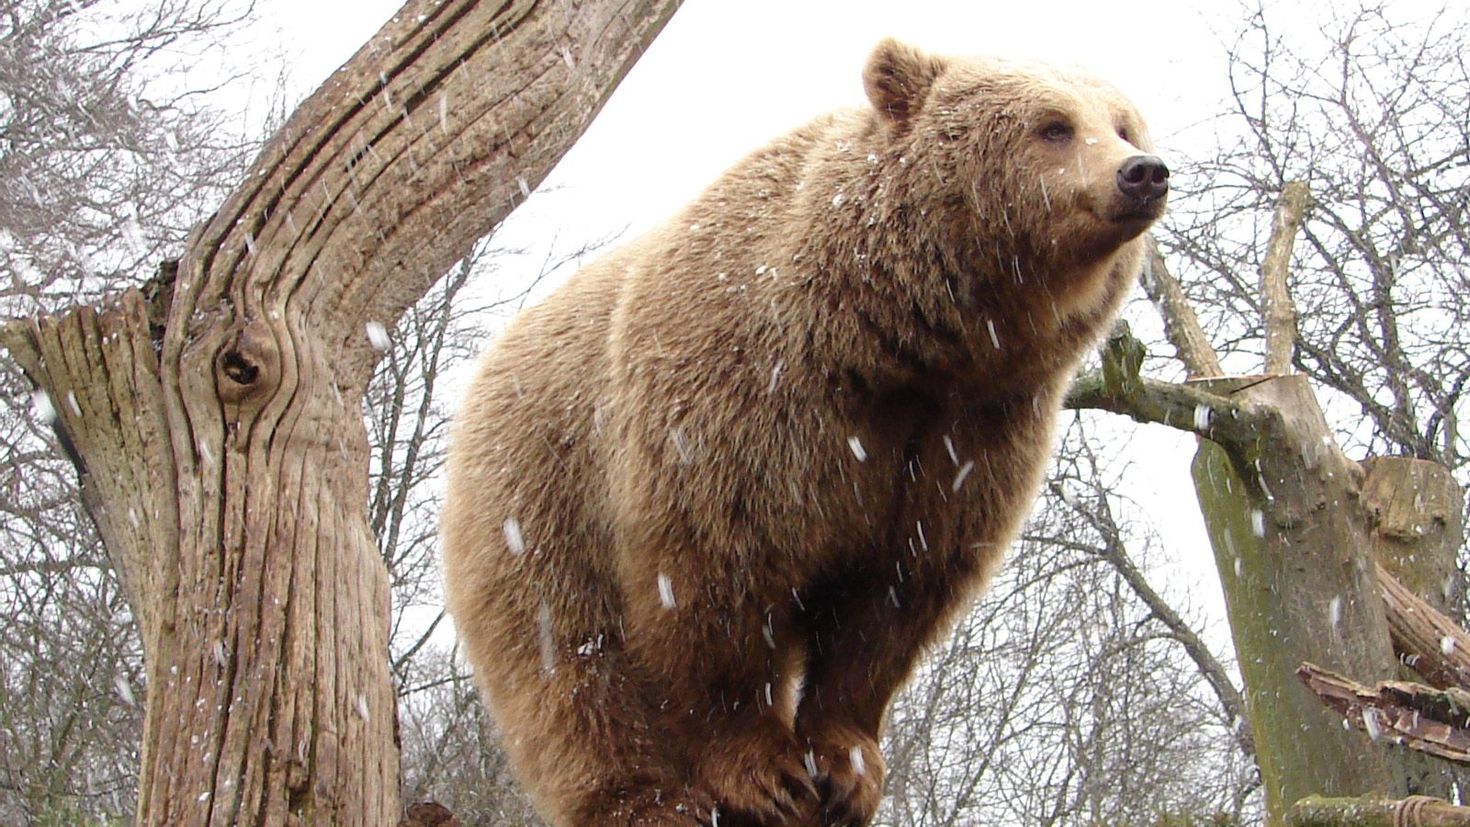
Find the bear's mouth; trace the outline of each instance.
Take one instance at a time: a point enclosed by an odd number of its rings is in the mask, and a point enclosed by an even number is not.
[[[1131,227],[1137,224],[1140,228],[1145,227],[1160,218],[1164,211],[1165,199],[1159,198],[1131,200],[1122,204],[1116,204],[1108,218],[1110,223],[1122,227]]]

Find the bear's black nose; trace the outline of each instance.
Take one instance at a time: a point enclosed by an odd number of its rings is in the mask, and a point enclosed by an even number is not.
[[[1160,158],[1150,155],[1131,156],[1123,162],[1117,173],[1118,188],[1127,196],[1142,201],[1160,198],[1168,192],[1169,170]]]

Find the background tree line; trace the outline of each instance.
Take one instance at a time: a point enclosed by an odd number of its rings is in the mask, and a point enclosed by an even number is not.
[[[1291,262],[1290,289],[1298,308],[1292,364],[1319,391],[1335,437],[1349,452],[1431,458],[1466,482],[1467,446],[1457,420],[1470,367],[1464,321],[1470,241],[1470,75],[1465,11],[1450,7],[1429,18],[1366,3],[1327,8],[1308,37],[1264,9],[1247,10],[1230,46],[1230,99],[1198,134],[1165,137],[1175,167],[1170,215],[1156,234],[1166,270],[1151,271],[1128,316],[1149,346],[1143,373],[1178,380],[1192,371],[1171,349],[1158,278],[1175,283],[1228,372],[1251,373],[1264,355],[1260,272],[1277,201],[1288,182],[1306,181],[1313,202]],[[891,768],[883,824],[1245,824],[1262,819],[1260,782],[1229,642],[1180,585],[1160,576],[1169,556],[1205,554],[1205,548],[1165,548],[1146,505],[1117,494],[1138,467],[1119,416],[1087,410],[1070,419],[1035,517],[991,590],[931,659],[893,711],[886,747]],[[248,5],[169,2],[124,14],[96,1],[0,0],[0,273],[0,299],[10,317],[42,311],[134,281],[169,256],[256,146],[224,127],[232,115],[209,106],[208,89],[169,90],[159,56],[226,41],[251,20]],[[126,821],[136,804],[136,761],[145,683],[133,619],[49,425],[48,406],[6,359],[1,416],[8,434],[0,495],[0,797],[0,821],[22,825]],[[484,346],[495,314],[513,311],[522,292],[487,299],[466,285],[493,282],[500,252],[491,238],[460,263],[393,329],[363,406],[372,445],[369,516],[394,592],[391,666],[398,694],[406,800],[439,799],[468,823],[534,824],[495,747],[495,733],[460,663],[434,633],[442,624],[436,558],[437,475],[445,446],[445,376]],[[1444,588],[1458,602],[1459,579]]]

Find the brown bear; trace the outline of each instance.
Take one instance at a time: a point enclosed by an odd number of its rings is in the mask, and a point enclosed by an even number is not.
[[[1140,265],[1141,235],[1163,211],[1169,171],[1151,153],[1141,117],[1117,91],[1084,75],[994,60],[939,58],[888,40],[877,47],[862,76],[871,107],[824,116],[746,157],[669,223],[586,267],[542,304],[522,313],[484,359],[455,427],[443,528],[448,605],[518,775],[552,825],[865,825],[878,806],[885,766],[877,748],[888,704],[925,649],[984,584],[1034,500],[1061,397],[1081,358],[1107,328]]]

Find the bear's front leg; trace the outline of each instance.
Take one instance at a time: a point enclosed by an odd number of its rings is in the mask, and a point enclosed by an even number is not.
[[[691,785],[718,800],[725,824],[792,825],[805,823],[815,809],[817,794],[793,728],[796,668],[804,655],[787,622],[773,617],[774,609],[743,589],[737,594],[671,565],[649,572],[644,596],[630,588],[626,603],[628,651],[637,664],[650,707],[661,711],[657,725],[670,736],[670,760],[689,768]]]
[[[753,711],[747,714],[734,714],[699,730],[700,748],[692,759],[696,784],[708,790],[740,824],[743,817],[763,826],[807,824],[816,810],[817,794],[792,728],[771,714]]]
[[[952,610],[954,591],[942,580],[933,580],[912,569],[900,578],[890,563],[878,566],[845,569],[840,583],[818,584],[805,599],[809,652],[804,691],[796,718],[797,737],[807,751],[821,798],[821,817],[815,824],[859,827],[870,821],[880,804],[885,767],[879,748],[886,708],[907,677],[926,644],[942,628]]]

